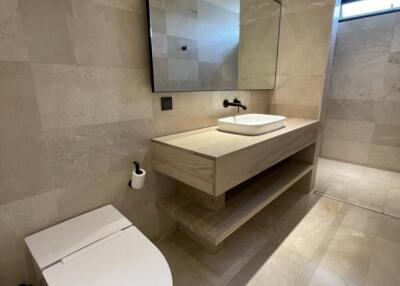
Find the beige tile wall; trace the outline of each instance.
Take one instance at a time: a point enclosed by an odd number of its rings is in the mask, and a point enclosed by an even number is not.
[[[32,281],[31,268],[23,241],[24,237],[58,222],[105,204],[112,203],[126,215],[152,240],[174,228],[174,223],[159,215],[155,206],[156,201],[174,191],[176,182],[151,171],[150,137],[213,125],[219,117],[232,114],[236,111],[221,108],[222,99],[240,97],[249,108],[248,112],[267,113],[270,100],[274,99],[270,111],[288,115],[318,117],[322,92],[332,12],[331,0],[284,0],[277,90],[273,96],[267,91],[209,92],[196,92],[169,94],[174,98],[174,111],[160,112],[160,94],[151,94],[144,0],[0,0],[0,250],[0,285],[5,286]],[[142,161],[148,172],[148,178],[143,191],[133,191],[126,188],[133,159]]]
[[[240,97],[249,107],[250,112],[266,113],[268,104],[268,92],[207,92],[172,94],[174,101],[174,111],[160,112],[160,94],[151,94],[145,11],[145,0],[0,0],[0,8],[0,286],[14,286],[23,282],[32,282],[29,262],[23,240],[28,235],[61,221],[105,204],[112,203],[131,219],[148,237],[154,239],[174,228],[174,223],[159,215],[155,206],[156,201],[174,191],[176,182],[152,171],[149,150],[149,139],[154,136],[213,125],[219,117],[231,114],[235,111],[222,109],[223,98]],[[148,178],[144,189],[138,192],[127,189],[132,160],[141,160],[148,171]]]
[[[324,130],[324,141],[321,156],[395,171],[400,171],[400,107],[399,84],[400,70],[399,66],[400,54],[399,40],[400,32],[400,13],[391,13],[357,20],[342,22],[339,25],[330,87],[327,95],[326,110],[326,122]]]
[[[276,89],[270,105],[270,112],[289,116],[313,118],[319,119],[325,83],[325,76],[328,60],[329,50],[331,43],[332,25],[336,2],[335,0],[284,0],[282,3],[282,15],[277,74]]]

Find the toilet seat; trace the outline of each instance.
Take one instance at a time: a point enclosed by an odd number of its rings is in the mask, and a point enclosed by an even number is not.
[[[44,278],[48,286],[87,286],[91,285],[110,286],[172,286],[172,276],[167,262],[156,246],[139,231],[136,227],[111,205],[103,207],[64,222],[27,237],[25,241],[32,255],[40,279]]]
[[[43,275],[49,286],[69,286],[73,285],[80,286],[92,285],[101,286],[128,286],[139,285],[148,286],[167,285],[172,286],[172,277],[167,262],[158,249],[141,233],[133,225],[129,228],[119,232],[82,250],[67,257],[56,264],[44,270]]]

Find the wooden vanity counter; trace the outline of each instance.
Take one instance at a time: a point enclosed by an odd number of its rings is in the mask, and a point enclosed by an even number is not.
[[[316,142],[319,122],[315,120],[296,118],[287,118],[285,127],[266,134],[255,136],[249,136],[229,133],[218,131],[216,126],[156,138],[152,138],[152,160],[154,169],[177,180],[213,196],[218,196],[297,152]]]

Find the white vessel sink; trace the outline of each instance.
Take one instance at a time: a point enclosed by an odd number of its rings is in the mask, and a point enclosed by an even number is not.
[[[240,134],[245,135],[258,135],[270,132],[284,127],[286,117],[282,116],[263,114],[243,114],[245,115],[240,115],[223,118],[218,120],[218,130],[227,132]]]

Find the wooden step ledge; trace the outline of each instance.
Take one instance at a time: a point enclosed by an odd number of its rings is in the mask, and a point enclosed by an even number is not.
[[[212,245],[217,246],[242,225],[294,184],[312,170],[314,165],[296,161],[288,161],[268,175],[257,180],[252,184],[244,189],[237,195],[226,203],[225,208],[218,210],[209,210],[193,200],[182,195],[176,194],[158,202],[159,208],[166,212],[188,231],[192,231],[194,235],[208,242]]]

